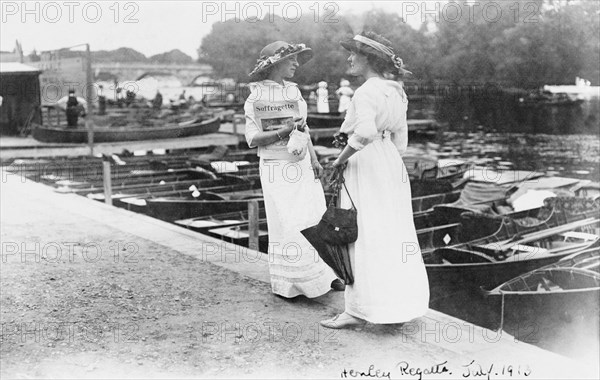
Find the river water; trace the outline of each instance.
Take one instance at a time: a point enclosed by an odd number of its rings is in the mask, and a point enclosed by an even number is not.
[[[475,132],[461,132],[445,130],[434,136],[415,136],[409,142],[409,149],[413,151],[424,152],[440,158],[465,160],[500,170],[520,170],[540,172],[550,176],[571,177],[600,183],[600,140],[596,134],[570,134],[566,135],[486,132],[482,130]],[[598,312],[595,317],[585,317],[574,310],[571,316],[557,316],[550,318],[551,322],[542,322],[542,316],[532,315],[527,309],[522,312],[528,317],[516,325],[505,325],[504,330],[500,330],[501,313],[498,305],[491,306],[488,300],[479,293],[450,295],[442,301],[433,302],[430,306],[435,309],[483,327],[498,331],[498,334],[507,333],[518,338],[522,342],[532,344],[577,359],[586,358],[599,349]]]
[[[502,170],[510,169],[541,172],[551,176],[557,176],[591,180],[596,182],[600,181],[600,139],[594,135],[561,135],[512,133],[470,132],[455,132],[447,131],[441,131],[435,136],[416,136],[409,140],[409,148],[414,151],[426,153],[439,158],[468,160],[480,165]]]

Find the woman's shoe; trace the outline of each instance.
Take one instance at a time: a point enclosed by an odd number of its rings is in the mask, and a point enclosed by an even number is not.
[[[336,291],[344,291],[346,286],[345,285],[340,279],[335,279],[331,284],[331,288]]]
[[[333,318],[326,320],[321,321],[320,324],[324,327],[334,329],[340,329],[350,327],[360,326],[365,325],[366,321],[352,316],[345,312],[338,315]]]
[[[286,297],[279,294],[273,293],[276,297],[284,300],[291,303],[294,303],[298,301],[303,297],[302,295],[298,295],[293,297]]]

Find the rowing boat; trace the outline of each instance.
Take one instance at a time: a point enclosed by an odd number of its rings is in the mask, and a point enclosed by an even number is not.
[[[584,219],[499,241],[490,242],[482,240],[446,248],[439,248],[423,256],[426,266],[430,282],[430,288],[433,300],[450,296],[454,293],[469,292],[476,292],[482,287],[490,289],[510,279],[527,272],[555,262],[569,255],[599,245],[598,231],[600,220],[596,216]]]
[[[519,326],[535,326],[538,333],[536,338],[548,338],[541,335],[546,331],[551,331],[555,334],[557,330],[581,330],[569,332],[572,334],[582,333],[597,337],[599,313],[600,283],[600,248],[596,247],[564,258],[555,263],[515,277],[490,290],[482,289],[483,293],[487,299],[487,306],[499,316],[499,327],[512,334],[518,339],[526,338]]]
[[[148,127],[136,126],[108,127],[98,126],[94,126],[93,131],[93,142],[97,143],[167,139],[179,138],[219,132],[220,124],[220,119],[216,117],[208,119],[202,120],[194,120],[190,122]],[[88,136],[90,131],[86,128],[81,127],[73,128],[64,128],[60,126],[53,126],[42,125],[33,127],[32,132],[33,138],[41,142],[58,143],[74,143],[83,144],[88,143]]]

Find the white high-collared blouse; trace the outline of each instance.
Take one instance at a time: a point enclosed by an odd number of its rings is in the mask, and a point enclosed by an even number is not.
[[[253,142],[254,136],[261,131],[270,130],[271,126],[265,126],[263,121],[261,115],[275,120],[279,117],[302,117],[305,121],[307,117],[307,105],[296,83],[285,81],[283,85],[271,80],[264,80],[259,82],[254,82],[250,84],[251,92],[245,103],[244,107],[246,122],[245,137],[249,147],[253,148],[257,146]],[[274,159],[280,159],[292,161],[297,161],[297,158],[290,154],[287,150],[287,143],[290,137],[286,137],[281,140],[264,146],[258,146],[258,155],[263,158]],[[281,127],[275,123],[275,129]],[[307,128],[306,133],[310,133]]]
[[[349,136],[348,145],[357,150],[361,150],[368,144],[381,137],[385,134],[390,134],[392,141],[396,146],[401,155],[406,151],[408,143],[408,136],[407,115],[408,99],[401,84],[394,81],[374,77],[368,79],[363,85],[356,90],[340,131],[345,133]]]

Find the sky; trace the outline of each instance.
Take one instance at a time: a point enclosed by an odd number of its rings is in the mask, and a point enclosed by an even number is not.
[[[288,1],[238,1],[234,2],[212,1],[67,1],[7,1],[1,0],[0,51],[13,51],[16,39],[20,42],[26,55],[34,49],[38,51],[49,50],[89,43],[91,50],[112,50],[121,47],[130,47],[148,56],[178,49],[196,59],[197,51],[203,37],[211,31],[212,24],[226,19],[235,18],[241,22],[252,22],[257,15],[265,15],[270,12],[292,22],[298,17],[314,17],[317,13],[328,16],[334,22],[339,16],[351,14],[358,20],[361,12],[374,8],[380,8],[402,15],[414,28],[419,26],[424,12],[420,1],[389,1],[385,2],[311,1],[302,2]],[[356,28],[360,30],[360,21],[356,21]]]

